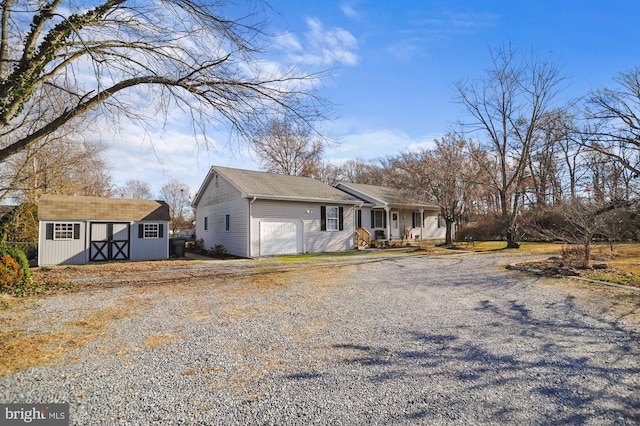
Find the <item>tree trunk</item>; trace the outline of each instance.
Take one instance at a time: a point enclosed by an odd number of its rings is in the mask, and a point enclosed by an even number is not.
[[[589,267],[591,250],[591,238],[587,239],[589,240],[585,240],[584,245],[584,263],[583,268],[588,268]]]
[[[453,221],[445,218],[446,227],[445,242],[445,246],[447,246],[447,247],[452,245],[452,235]]]
[[[518,249],[520,248],[520,244],[513,238],[514,232],[510,229],[509,229],[506,234],[507,238],[507,248],[513,248]]]

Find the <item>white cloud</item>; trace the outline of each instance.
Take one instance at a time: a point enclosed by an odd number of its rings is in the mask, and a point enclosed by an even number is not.
[[[345,16],[352,19],[356,19],[361,17],[361,16],[360,12],[356,10],[354,2],[344,2],[339,5],[340,9]]]
[[[394,156],[404,152],[433,147],[433,141],[437,136],[429,135],[417,138],[411,136],[402,131],[395,129],[385,129],[363,130],[354,129],[340,136],[336,136],[338,143],[327,151],[327,158],[333,161],[343,161],[349,159],[360,158],[366,160],[373,160],[390,156]]]
[[[358,45],[356,38],[349,32],[341,28],[336,28],[325,30],[320,20],[311,18],[306,21],[310,30],[306,35],[307,39],[314,50],[321,52],[326,61],[337,62],[343,63],[347,65],[357,65],[358,61],[358,56],[352,51],[357,49]]]
[[[297,52],[302,50],[302,46],[294,34],[288,32],[277,35],[273,39],[273,44],[276,49],[287,51],[293,51]]]
[[[470,36],[477,34],[490,27],[494,26],[500,15],[470,10],[458,10],[449,8],[438,10],[424,10],[416,13],[417,17],[410,19],[400,33],[400,39],[388,47],[389,53],[399,60],[406,61],[417,55],[425,55],[428,50],[429,46],[447,44],[454,38],[462,36]]]
[[[358,65],[359,58],[356,52],[358,48],[357,39],[347,30],[337,27],[326,29],[318,18],[310,18],[306,21],[308,29],[304,36],[304,44],[294,35],[290,33],[285,33],[277,37],[274,43],[274,47],[286,52],[289,59],[292,63],[322,66],[333,65],[337,63],[352,66]]]

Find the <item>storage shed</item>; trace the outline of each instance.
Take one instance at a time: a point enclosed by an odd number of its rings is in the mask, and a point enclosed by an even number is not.
[[[169,225],[169,207],[164,201],[75,196],[42,195],[38,207],[39,226],[38,264],[42,266],[64,264],[85,264],[91,262],[122,260],[152,260],[167,259],[169,255],[168,229]]]

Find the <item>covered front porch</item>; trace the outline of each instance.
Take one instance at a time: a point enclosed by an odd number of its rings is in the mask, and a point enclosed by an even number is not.
[[[376,241],[380,244],[387,244],[391,241],[398,241],[405,242],[423,239],[442,239],[445,235],[445,227],[437,210],[421,208],[416,209],[387,207],[377,208],[373,207],[369,209],[361,209],[358,215],[358,222],[356,226],[356,246],[369,245],[371,241]],[[365,220],[366,216],[370,216],[369,220]]]

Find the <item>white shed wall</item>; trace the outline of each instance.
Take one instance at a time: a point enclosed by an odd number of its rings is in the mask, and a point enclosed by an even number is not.
[[[155,260],[168,259],[169,255],[169,221],[141,221],[139,222],[132,222],[131,227],[130,252],[130,260]],[[139,224],[143,224],[146,223],[160,223],[163,227],[163,237],[159,238],[140,238],[138,228]]]
[[[88,254],[86,248],[88,243],[87,223],[79,221],[40,221],[39,226],[38,263],[41,266],[64,264],[83,264],[88,262]],[[79,239],[65,240],[46,240],[46,225],[55,223],[71,223],[80,225],[79,232]]]

